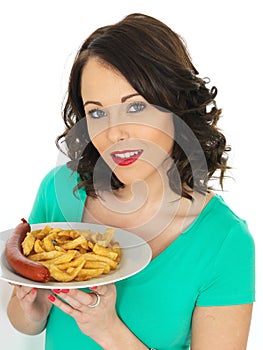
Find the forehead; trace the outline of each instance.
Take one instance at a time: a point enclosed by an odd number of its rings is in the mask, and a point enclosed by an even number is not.
[[[120,103],[120,97],[126,94],[132,93],[136,91],[128,82],[124,76],[113,67],[107,64],[100,61],[96,57],[91,57],[86,64],[83,69],[81,80],[81,93],[83,100],[96,100],[101,102],[105,105],[106,104]]]

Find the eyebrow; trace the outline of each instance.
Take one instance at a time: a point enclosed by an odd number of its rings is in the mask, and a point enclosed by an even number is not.
[[[135,96],[139,96],[141,94],[137,93],[133,93],[133,94],[128,95],[121,98],[121,103],[124,103],[126,100]],[[90,104],[94,104],[100,106],[102,106],[101,102],[97,101],[86,101],[83,106],[85,107],[86,105]]]
[[[139,96],[141,94],[137,93],[133,93],[133,94],[128,95],[121,98],[121,102],[123,103],[128,99],[135,96]]]

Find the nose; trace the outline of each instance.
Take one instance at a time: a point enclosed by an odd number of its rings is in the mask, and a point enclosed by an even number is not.
[[[116,108],[116,106],[109,111],[108,127],[106,133],[106,135],[110,141],[115,143],[126,139],[129,138],[130,132],[130,128],[131,128],[125,119],[125,112],[124,114],[122,108]]]
[[[107,129],[106,134],[106,135],[111,142],[115,143],[129,138],[129,133],[127,129],[127,125],[123,124],[119,124],[117,125],[111,126]]]

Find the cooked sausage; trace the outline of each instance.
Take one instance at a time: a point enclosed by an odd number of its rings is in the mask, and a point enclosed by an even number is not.
[[[22,223],[18,224],[9,238],[6,244],[5,255],[8,263],[16,272],[22,276],[32,280],[41,282],[45,282],[49,281],[50,277],[50,273],[48,269],[44,266],[27,258],[23,253],[21,244],[26,236],[27,232],[31,232],[31,227],[25,219],[21,219]]]

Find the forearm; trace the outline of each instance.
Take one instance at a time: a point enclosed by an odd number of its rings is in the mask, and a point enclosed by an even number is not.
[[[15,295],[13,295],[9,302],[7,309],[7,314],[10,321],[14,328],[18,330],[19,332],[30,335],[35,335],[41,333],[45,328],[47,319],[46,318],[42,320],[32,320],[31,316],[29,313],[25,313],[21,307],[19,301]]]

